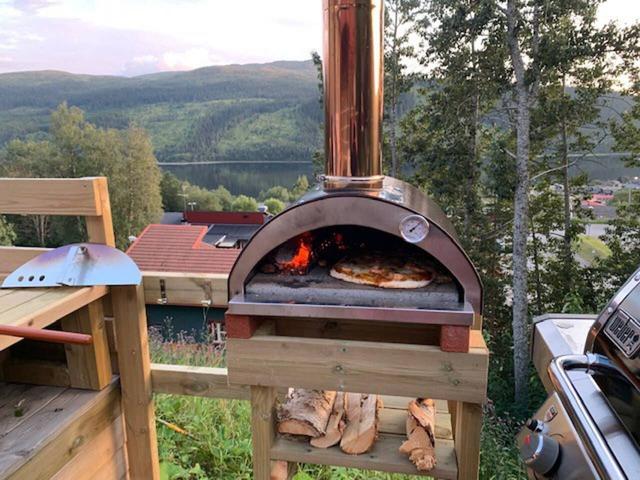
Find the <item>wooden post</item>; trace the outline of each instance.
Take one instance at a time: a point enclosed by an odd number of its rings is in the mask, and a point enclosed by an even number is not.
[[[455,448],[458,464],[458,480],[477,480],[479,473],[479,454],[480,438],[482,423],[482,405],[463,402],[458,402],[456,406],[454,436]]]
[[[66,345],[65,350],[71,387],[99,390],[105,387],[110,383],[112,375],[111,363],[102,304],[102,298],[76,311],[61,320],[62,328],[67,331],[90,334],[93,338],[93,345]]]
[[[92,179],[99,215],[86,216],[86,222],[88,238],[89,242],[104,244],[110,246],[115,246],[115,240],[113,228],[111,209],[108,190],[107,179],[104,177],[97,177]]]
[[[275,437],[274,414],[274,408],[277,392],[275,388],[269,387],[251,386],[251,404],[252,412],[251,416],[252,428],[253,462],[253,476],[254,480],[270,480],[271,474],[271,463],[270,452]]]
[[[150,360],[147,331],[147,324],[143,292],[141,286],[118,286],[111,289],[112,293],[116,339],[123,403],[123,410],[126,428],[127,454],[131,480],[156,480],[160,478],[151,377]]]

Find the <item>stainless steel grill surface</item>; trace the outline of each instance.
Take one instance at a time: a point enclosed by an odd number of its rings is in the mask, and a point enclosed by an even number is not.
[[[584,316],[547,315],[535,322],[533,348],[534,362],[550,395],[545,403],[521,432],[518,438],[522,454],[531,478],[584,479],[640,479],[640,269],[621,288],[600,315],[592,319]],[[550,439],[559,445],[558,451],[542,442],[539,438]]]

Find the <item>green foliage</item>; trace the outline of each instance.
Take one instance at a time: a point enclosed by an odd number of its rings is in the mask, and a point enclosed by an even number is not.
[[[114,229],[118,247],[126,246],[128,236],[137,234],[150,223],[158,221],[161,211],[160,175],[149,137],[143,130],[134,126],[121,130],[99,128],[86,121],[83,112],[75,107],[69,107],[63,102],[51,116],[51,126],[49,134],[45,140],[15,140],[9,143],[0,158],[0,171],[8,176],[43,177],[67,177],[104,176],[108,177]],[[75,218],[21,217],[14,220],[19,244],[26,245],[52,246],[78,241],[84,237],[84,224]]]
[[[268,213],[275,215],[279,213],[285,209],[285,203],[280,200],[276,198],[269,198],[263,201],[264,205],[268,208]]]
[[[0,246],[8,246],[12,245],[16,238],[16,235],[11,224],[7,222],[3,216],[0,216]]]
[[[260,193],[259,198],[264,200],[268,198],[272,198],[277,199],[284,203],[288,203],[291,199],[292,195],[286,187],[280,186],[274,186],[267,190]]]
[[[301,175],[303,176],[299,176],[296,182],[291,190],[290,200],[295,200],[300,197],[304,194],[309,190],[310,186],[308,179],[305,175]]]
[[[250,197],[243,195],[238,195],[233,201],[230,208],[234,211],[250,212],[257,211],[258,207],[257,201]]]
[[[164,171],[161,178],[160,186],[162,201],[162,207],[165,212],[172,212],[184,210],[184,204],[182,195],[183,191],[183,182],[170,172]]]

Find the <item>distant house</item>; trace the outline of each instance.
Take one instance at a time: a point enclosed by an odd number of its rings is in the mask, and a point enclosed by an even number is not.
[[[242,248],[260,226],[267,221],[268,216],[261,212],[218,212],[188,211],[184,213],[184,221],[189,224],[196,225],[204,225],[209,227],[204,239],[205,242],[222,248]]]
[[[209,228],[204,238],[204,242],[223,248],[242,248],[247,241],[260,226],[266,222],[269,216],[261,212],[219,212],[197,211],[188,211],[184,212],[165,212],[160,223],[164,225],[193,225],[208,226]]]
[[[595,194],[591,197],[590,201],[601,205],[605,205],[612,201],[614,199],[614,195],[610,194]]]
[[[155,224],[147,226],[126,252],[136,263],[142,272],[155,272],[202,274],[219,274],[228,275],[241,250],[233,248],[217,248],[204,240],[209,230],[208,225],[168,225]],[[213,332],[214,337],[220,341],[221,331],[219,325],[223,322],[226,305],[204,305],[200,307],[171,304],[172,296],[169,291],[168,302],[164,301],[161,294],[152,302],[147,298],[147,315],[149,325],[158,328],[167,340],[183,332],[198,339],[206,332]],[[226,281],[223,280],[224,292],[219,292],[226,299]],[[213,324],[219,327],[212,328]]]
[[[581,207],[585,209],[591,210],[595,218],[601,220],[615,218],[616,214],[616,208],[609,203],[614,199],[614,195],[605,194],[595,194],[589,199],[581,201]]]

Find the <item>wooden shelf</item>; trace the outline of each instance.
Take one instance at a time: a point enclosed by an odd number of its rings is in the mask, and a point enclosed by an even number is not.
[[[342,452],[337,446],[329,449],[314,448],[306,441],[278,436],[271,449],[271,458],[275,460],[285,460],[291,462],[321,464],[415,475],[454,480],[458,478],[457,460],[451,433],[451,418],[446,408],[446,402],[437,402],[436,429],[436,454],[437,466],[429,472],[419,472],[406,456],[399,453],[398,448],[406,438],[405,432],[406,406],[410,399],[398,397],[382,397],[385,405],[380,414],[380,435],[371,451],[361,455],[349,455]]]
[[[39,328],[45,328],[65,316],[106,295],[109,288],[102,286],[76,288],[72,287],[42,288],[0,289],[0,325],[25,326]],[[20,338],[0,335],[0,352],[21,340]]]

